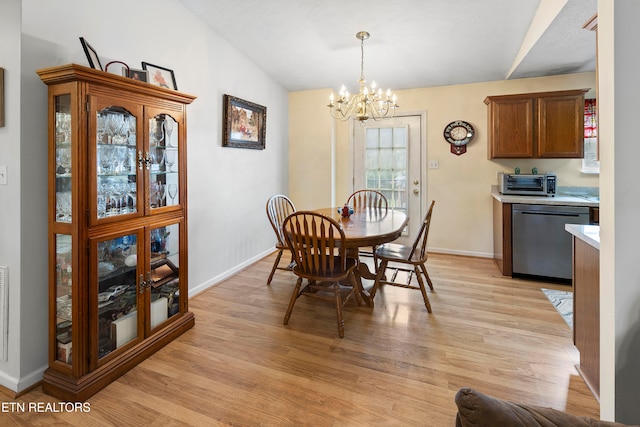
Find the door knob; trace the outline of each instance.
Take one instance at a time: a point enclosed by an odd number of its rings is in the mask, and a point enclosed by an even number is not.
[[[418,185],[419,183],[419,181],[418,180],[414,180],[413,183],[414,185]]]
[[[419,188],[418,190],[417,188],[413,190],[413,192],[416,196],[417,195],[419,194]]]

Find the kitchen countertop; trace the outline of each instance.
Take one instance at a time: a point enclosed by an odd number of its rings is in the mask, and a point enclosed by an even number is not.
[[[565,230],[588,244],[596,249],[600,250],[600,227],[596,225],[565,224]]]
[[[586,190],[582,195],[575,187],[568,187],[563,192],[563,187],[560,187],[558,193],[554,197],[544,196],[533,196],[527,195],[523,196],[515,195],[505,195],[500,193],[497,185],[493,185],[491,190],[492,197],[503,203],[512,203],[554,205],[575,206],[599,207],[599,196],[593,194]]]

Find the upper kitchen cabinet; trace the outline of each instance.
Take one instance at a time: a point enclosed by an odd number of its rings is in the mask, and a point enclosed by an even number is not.
[[[493,96],[487,97],[484,102],[488,107],[488,158],[582,158],[584,154],[584,96],[589,89]]]

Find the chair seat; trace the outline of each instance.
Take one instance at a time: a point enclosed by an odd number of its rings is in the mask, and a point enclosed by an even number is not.
[[[408,246],[397,244],[392,243],[388,243],[378,247],[375,252],[377,257],[380,259],[387,259],[388,261],[409,263],[416,264],[421,262],[419,255],[414,253],[410,258],[411,253],[413,248]]]
[[[313,273],[303,271],[298,265],[293,265],[293,270],[296,275],[312,280],[333,281],[338,281],[346,279],[352,272],[358,262],[356,259],[346,257],[346,269],[342,271],[340,264],[340,256],[334,256],[334,270],[329,270],[328,266],[324,273],[321,276]]]

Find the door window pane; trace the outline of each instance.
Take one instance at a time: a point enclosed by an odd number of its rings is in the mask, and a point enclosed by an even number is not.
[[[366,189],[376,190],[385,195],[391,208],[402,210],[407,209],[407,152],[407,134],[406,127],[385,127],[383,128],[367,128],[366,132],[365,165]]]

